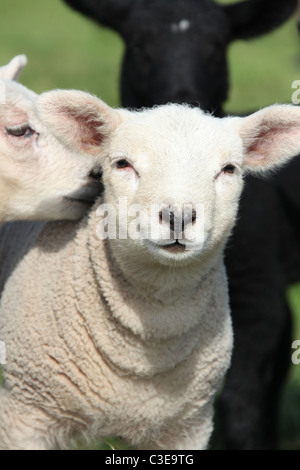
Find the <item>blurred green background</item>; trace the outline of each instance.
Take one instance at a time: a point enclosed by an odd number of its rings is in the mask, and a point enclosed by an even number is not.
[[[76,88],[85,90],[96,94],[113,106],[119,105],[118,82],[123,45],[118,35],[107,29],[101,28],[96,24],[70,9],[60,0],[0,0],[1,7],[0,28],[0,64],[5,64],[16,54],[27,53],[29,64],[22,76],[22,83],[38,92],[54,88]],[[294,20],[290,21],[275,32],[261,38],[247,42],[238,41],[231,46],[229,53],[229,59],[231,75],[231,90],[226,109],[235,112],[257,108],[277,102],[291,102],[291,82],[300,78],[300,58],[299,39]],[[230,3],[230,0],[220,0],[220,3]]]
[[[0,24],[0,64],[4,65],[15,55],[22,53],[27,55],[29,62],[21,77],[22,83],[38,93],[55,88],[71,88],[80,89],[94,93],[112,106],[119,106],[119,76],[123,45],[121,39],[114,33],[95,24],[76,13],[63,4],[62,0],[0,0],[1,9]],[[294,18],[276,31],[259,39],[246,42],[238,41],[229,48],[229,66],[231,73],[231,90],[225,109],[230,112],[239,112],[253,110],[274,103],[291,103],[292,87],[293,80],[300,80],[300,40]],[[292,366],[283,399],[281,423],[281,447],[287,449],[300,449],[300,366]],[[295,324],[294,339],[300,339],[300,285],[290,287],[287,295],[293,309]],[[220,3],[229,3],[229,0],[220,0]]]

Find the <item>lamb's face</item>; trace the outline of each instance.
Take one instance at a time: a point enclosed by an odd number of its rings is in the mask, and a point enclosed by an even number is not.
[[[95,158],[81,155],[68,149],[63,145],[57,139],[41,121],[36,106],[37,95],[21,85],[13,81],[0,78],[0,85],[2,100],[0,107],[0,187],[4,210],[3,218],[6,220],[23,219],[77,219],[85,213],[99,191],[99,182],[95,180],[93,170],[99,166]]]
[[[196,258],[200,259],[211,251],[223,246],[234,223],[242,187],[242,161],[243,155],[242,144],[235,129],[231,129],[226,120],[218,120],[202,113],[201,110],[172,105],[138,113],[125,113],[121,124],[113,135],[103,165],[103,177],[105,189],[104,203],[113,207],[112,212],[116,213],[117,231],[117,240],[110,240],[114,250],[120,252],[123,257],[142,256],[145,261],[155,261],[163,264],[186,263]]]

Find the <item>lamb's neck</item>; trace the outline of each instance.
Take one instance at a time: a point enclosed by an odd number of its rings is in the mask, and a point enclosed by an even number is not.
[[[127,374],[150,375],[170,369],[189,357],[207,332],[207,323],[221,312],[227,309],[227,290],[225,273],[223,264],[214,267],[204,277],[193,284],[191,288],[181,291],[181,297],[178,296],[171,302],[168,292],[168,302],[164,302],[150,293],[140,289],[130,281],[124,277],[123,273],[113,259],[107,243],[91,242],[90,240],[87,248],[89,255],[89,286],[94,285],[85,299],[76,304],[80,309],[89,334],[100,353],[111,366],[118,369],[118,373]]]
[[[213,268],[218,269],[222,264],[222,256],[216,260],[207,262],[203,261],[200,265],[197,263],[182,267],[178,266],[170,267],[158,265],[154,266],[147,270],[147,268],[139,270],[134,266],[131,271],[129,264],[125,264],[126,270],[126,276],[124,276],[129,284],[134,287],[135,292],[139,292],[139,295],[157,302],[163,305],[173,304],[180,301],[185,298],[191,298],[196,290],[197,292],[201,284],[206,282],[206,279],[212,277]],[[120,271],[124,272],[121,266]]]

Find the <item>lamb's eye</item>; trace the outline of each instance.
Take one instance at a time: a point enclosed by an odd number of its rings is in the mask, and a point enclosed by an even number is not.
[[[131,165],[126,159],[122,159],[120,160],[116,163],[116,167],[119,169],[128,168],[126,167],[131,167]]]
[[[16,137],[24,137],[29,138],[36,132],[27,124],[22,124],[24,125],[14,126],[15,127],[6,128],[6,130],[7,134]]]
[[[231,164],[229,164],[225,166],[222,171],[227,174],[234,174],[235,170],[235,166]]]

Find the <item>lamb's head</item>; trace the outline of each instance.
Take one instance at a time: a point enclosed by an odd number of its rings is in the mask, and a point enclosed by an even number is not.
[[[168,105],[142,111],[114,110],[98,99],[82,92],[70,91],[57,91],[43,94],[39,101],[39,108],[44,120],[61,139],[77,147],[85,146],[85,151],[94,154],[98,152],[103,168],[104,197],[96,213],[104,218],[98,225],[98,235],[103,238],[108,237],[113,253],[120,263],[128,266],[132,263],[178,267],[197,263],[205,268],[220,256],[235,221],[239,199],[243,185],[243,176],[246,171],[263,172],[286,161],[300,150],[300,109],[287,105],[269,107],[246,118],[229,118],[219,119],[206,114],[199,109],[178,105]]]
[[[127,257],[132,261],[136,257],[146,262],[170,266],[186,265],[193,261],[208,258],[213,246],[218,253],[223,246],[234,222],[242,186],[241,159],[234,156],[241,154],[241,143],[233,139],[235,134],[228,136],[228,127],[225,121],[217,120],[197,109],[178,105],[168,105],[140,112],[118,112],[122,120],[112,135],[107,152],[103,159],[104,204],[97,209],[98,216],[109,214],[98,227],[99,232],[106,228],[104,223],[112,224],[110,244],[117,256],[128,264]],[[116,235],[113,225],[116,216]],[[219,142],[223,142],[222,150]]]
[[[1,222],[19,219],[76,219],[81,217],[86,211],[101,189],[99,181],[99,164],[94,157],[87,155],[82,155],[66,148],[49,130],[41,121],[36,106],[37,95],[16,81],[26,62],[26,56],[17,56],[7,65],[0,68],[0,181],[1,201],[0,216]]]

